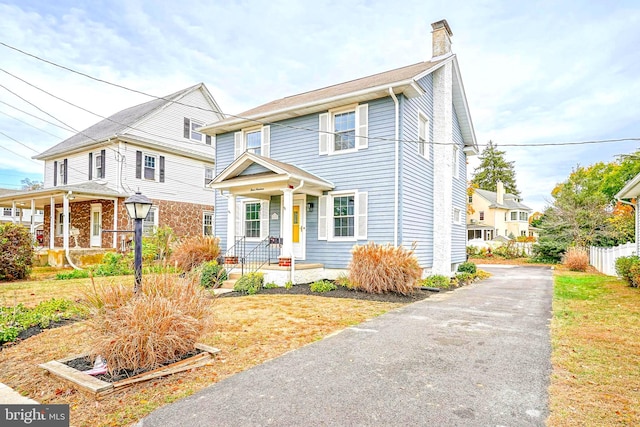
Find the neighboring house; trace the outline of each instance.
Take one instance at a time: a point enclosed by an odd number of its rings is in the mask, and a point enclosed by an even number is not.
[[[640,173],[634,177],[634,178],[627,182],[623,188],[615,195],[616,199],[624,203],[630,204],[634,206],[635,216],[635,253],[636,255],[640,254],[640,241],[639,237],[640,229]]]
[[[201,83],[172,94],[121,111],[48,149],[33,158],[44,161],[44,189],[0,195],[0,207],[12,207],[24,203],[27,207],[44,211],[44,245],[51,249],[86,248],[116,248],[124,241],[132,239],[132,234],[113,231],[133,229],[123,202],[137,190],[153,201],[153,206],[144,224],[145,233],[150,233],[158,226],[170,226],[178,236],[212,234],[213,191],[205,186],[214,178],[215,153],[212,138],[197,131],[200,126],[224,118],[218,106],[205,86]],[[71,243],[69,237],[78,235]]]
[[[353,246],[372,242],[416,248],[415,253],[425,273],[450,274],[466,257],[466,156],[477,154],[477,145],[456,56],[450,51],[452,33],[446,21],[433,23],[433,57],[429,60],[362,78],[276,100],[227,119],[206,126],[200,131],[216,137],[216,176],[211,185],[216,191],[215,230],[228,254],[236,254],[239,248],[271,247],[277,241],[280,270],[297,261],[296,273],[312,263],[324,277],[331,277],[347,268]]]
[[[10,206],[0,207],[0,223],[15,223],[23,225],[25,227],[35,229],[42,226],[43,218],[43,210],[36,210],[33,216],[31,209],[25,208],[23,203],[15,206],[13,204]],[[13,190],[0,188],[0,197],[9,195],[17,192],[17,190]]]
[[[521,203],[521,199],[517,196],[509,193],[505,193],[503,183],[498,181],[496,192],[476,188],[469,200],[474,212],[467,217],[467,240],[479,239],[484,240],[492,240],[500,236],[507,238],[516,238],[520,236],[532,237],[536,234],[529,224],[529,219],[532,209]]]

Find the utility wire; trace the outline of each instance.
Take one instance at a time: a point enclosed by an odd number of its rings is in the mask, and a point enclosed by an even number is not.
[[[11,115],[4,112],[0,110],[0,114],[2,114],[8,117],[24,124],[40,131],[58,139],[61,139],[61,137],[45,130],[33,125],[33,124],[29,123]]]
[[[23,113],[37,119],[45,122],[51,125],[59,128],[68,132],[73,133],[73,131],[67,128],[63,127],[58,124],[54,123],[28,112],[17,107],[4,101],[0,100],[0,103]],[[56,138],[60,139],[60,136]]]

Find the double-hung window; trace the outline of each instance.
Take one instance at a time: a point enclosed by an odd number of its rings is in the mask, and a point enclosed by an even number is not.
[[[522,221],[527,221],[528,219],[528,213],[523,211],[519,212],[519,220]]]
[[[236,220],[236,234],[244,236],[249,240],[256,241],[266,238],[269,232],[269,201],[265,200],[246,199],[238,202]]]
[[[485,217],[485,215],[484,211],[479,211],[479,219],[480,221],[484,221]]]
[[[55,234],[58,236],[62,236],[64,231],[64,219],[65,221],[64,213],[62,208],[56,208],[56,215]],[[69,225],[71,228],[71,214],[69,211]]]
[[[211,167],[205,167],[204,179],[204,183],[205,187],[213,182],[214,178],[214,169]]]
[[[259,238],[261,234],[260,225],[260,212],[261,204],[258,202],[251,203],[245,203],[245,217],[244,221],[245,229],[245,237],[250,238]]]
[[[319,155],[353,152],[368,147],[368,104],[354,105],[338,108],[319,115]]]
[[[156,162],[157,159],[156,156],[144,154],[144,178],[148,180],[155,180]]]
[[[418,114],[418,152],[428,160],[430,156],[429,135],[430,131],[429,122],[428,118],[422,113],[420,111]]]
[[[96,179],[101,179],[105,178],[106,151],[107,150],[102,150],[95,153],[89,153],[89,172],[88,176],[89,180]]]
[[[518,212],[516,211],[511,211],[510,214],[510,220],[513,221],[517,221],[518,219]]]
[[[203,235],[208,236],[213,236],[213,212],[204,212],[203,215]]]
[[[461,224],[462,220],[462,214],[461,209],[453,207],[452,218],[452,220],[454,224]]]
[[[249,152],[255,154],[265,157],[270,157],[270,126],[266,125],[258,128],[245,129],[234,133],[234,158],[237,158],[245,152]]]
[[[329,192],[329,195],[319,197],[318,205],[318,240],[341,241],[367,240],[368,192],[352,191],[338,191],[336,192]]]
[[[4,208],[3,209],[3,215],[6,216],[12,216],[12,208],[8,208],[6,207]]]

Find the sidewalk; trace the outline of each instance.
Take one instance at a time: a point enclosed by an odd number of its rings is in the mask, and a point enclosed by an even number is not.
[[[551,368],[550,359],[551,350],[548,324],[551,314],[552,278],[550,268],[523,266],[508,268],[486,266],[494,277],[450,293],[443,293],[399,309],[240,373],[184,399],[156,410],[137,424],[141,427],[166,426],[290,426],[299,425],[374,426],[397,425],[471,426],[544,426],[548,413],[547,390]]]
[[[25,397],[21,395],[6,385],[0,382],[0,404],[39,404],[36,401]]]

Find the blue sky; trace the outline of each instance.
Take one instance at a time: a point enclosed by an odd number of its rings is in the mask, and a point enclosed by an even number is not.
[[[55,62],[102,79],[161,96],[204,81],[224,112],[235,114],[271,100],[418,62],[431,57],[431,22],[447,18],[453,32],[453,51],[457,53],[479,145],[491,139],[515,162],[518,186],[527,205],[542,210],[555,184],[564,180],[575,166],[613,160],[615,156],[637,150],[640,144],[633,141],[589,145],[512,147],[507,144],[535,144],[640,137],[640,29],[640,3],[636,1],[433,1],[429,0],[367,1],[180,1],[30,1],[8,2],[0,0],[0,41]],[[11,77],[6,71],[97,114],[107,115],[149,99],[50,66],[0,45],[0,99],[0,187],[17,188],[22,178],[42,179],[42,164],[28,158],[73,134],[26,114],[31,114],[58,124],[49,114],[80,131],[100,119],[52,98]],[[11,90],[44,111],[38,110],[5,89]],[[472,158],[470,170],[478,164]]]

